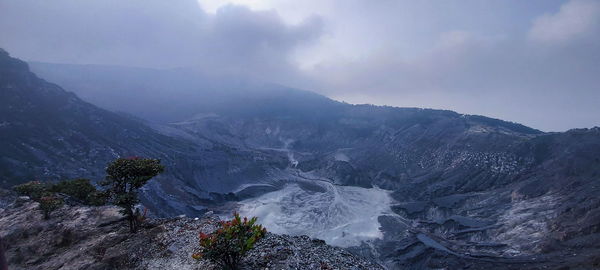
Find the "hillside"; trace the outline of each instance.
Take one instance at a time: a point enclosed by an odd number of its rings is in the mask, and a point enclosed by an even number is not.
[[[194,198],[185,201],[190,205],[186,208],[178,208],[179,212],[194,212],[194,204],[199,206],[211,200],[211,195],[197,183],[184,183],[185,180],[216,175],[223,179],[221,185],[227,186],[227,181],[237,180],[242,176],[265,174],[262,170],[250,167],[263,153],[245,149],[236,150],[236,156],[232,156],[230,147],[221,143],[203,139],[166,136],[144,124],[142,120],[104,110],[82,100],[72,93],[42,79],[30,72],[26,63],[11,57],[4,51],[0,51],[0,186],[6,187],[32,180],[56,181],[67,178],[84,177],[96,180],[103,179],[105,165],[117,157],[138,156],[146,156],[160,159],[170,168],[156,184],[155,193],[163,193],[161,184],[165,184],[168,193],[186,197],[188,190],[193,190]],[[155,200],[155,203],[164,205],[162,209],[155,209],[155,213],[159,215],[170,212],[170,202]],[[235,163],[238,167],[235,173],[229,169],[230,163]],[[260,167],[267,168],[273,165],[266,164]]]

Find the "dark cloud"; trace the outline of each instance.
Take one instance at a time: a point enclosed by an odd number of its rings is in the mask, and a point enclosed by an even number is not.
[[[296,79],[293,77],[299,76],[290,56],[294,49],[304,44],[313,42],[321,35],[322,23],[318,17],[310,17],[298,25],[290,26],[285,24],[275,11],[264,11],[256,12],[244,7],[228,5],[218,10],[216,14],[207,25],[209,29],[199,52],[202,57],[197,60],[210,63],[204,66],[207,72],[214,69],[225,71],[230,74],[236,74],[265,79],[287,82]]]

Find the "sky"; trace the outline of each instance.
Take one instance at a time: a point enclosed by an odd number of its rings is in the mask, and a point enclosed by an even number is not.
[[[546,131],[562,131],[572,128],[600,126],[600,0],[446,0],[301,0],[70,0],[0,0],[0,46],[16,57],[29,61],[84,64],[103,64],[160,68],[195,67],[208,74],[224,74],[257,79],[314,91],[340,101],[394,106],[448,109],[462,113],[483,115],[520,123]]]

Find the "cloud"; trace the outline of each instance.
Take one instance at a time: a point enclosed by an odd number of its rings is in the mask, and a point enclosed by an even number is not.
[[[600,48],[597,6],[599,2],[574,0],[564,3],[557,13],[543,15],[534,19],[532,25],[521,25],[526,30],[522,36],[513,33],[508,35],[491,32],[485,33],[457,29],[439,32],[436,39],[425,50],[407,58],[398,47],[391,46],[383,47],[364,57],[356,59],[339,57],[322,62],[309,72],[315,80],[322,82],[322,91],[330,96],[353,103],[370,103],[403,106],[426,107],[450,109],[465,113],[481,114],[525,123],[544,130],[563,130],[576,127],[588,127],[600,124],[600,108],[596,104],[600,104]],[[548,43],[560,43],[561,46],[548,46]]]
[[[313,16],[293,25],[285,23],[275,11],[253,11],[243,6],[225,5],[213,13],[207,13],[193,0],[164,1],[160,0],[90,0],[86,1],[70,0],[39,1],[34,0],[3,0],[0,4],[0,45],[16,56],[38,61],[87,64],[103,64],[154,67],[168,67],[195,66],[207,72],[226,73],[242,76],[258,76],[266,80],[267,74],[276,79],[296,76],[296,69],[289,57],[296,49],[314,41],[322,34],[322,23],[319,17]]]
[[[546,14],[535,19],[533,26],[530,31],[529,35],[532,40],[546,42],[566,42],[571,40],[588,36],[590,32],[596,30],[600,23],[600,2],[593,0],[573,0],[563,5],[557,13],[553,14]]]
[[[252,11],[245,7],[229,5],[219,8],[209,23],[207,34],[199,51],[201,57],[197,60],[210,63],[204,67],[206,72],[217,69],[229,74],[234,74],[274,80],[291,80],[293,76],[299,76],[295,73],[296,69],[290,57],[292,53],[298,47],[312,43],[321,35],[322,23],[320,18],[314,16],[305,19],[300,24],[291,26],[285,24],[275,11]],[[282,70],[286,74],[295,74],[284,79],[277,76],[282,74]]]
[[[418,1],[314,0],[299,1],[291,0],[202,0],[200,5],[194,0],[163,1],[159,0],[60,0],[48,1],[26,0],[0,0],[0,45],[16,56],[37,61],[160,67],[195,66],[207,73],[223,73],[269,81],[316,91],[331,97],[351,102],[450,109],[465,113],[481,114],[524,123],[545,130],[563,130],[569,128],[599,125],[600,96],[600,2],[592,0],[505,0],[501,1],[453,0],[446,1],[422,0]]]

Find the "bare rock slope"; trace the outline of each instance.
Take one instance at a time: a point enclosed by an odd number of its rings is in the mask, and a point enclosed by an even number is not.
[[[197,261],[190,257],[198,248],[198,232],[210,233],[215,230],[219,220],[216,216],[206,216],[199,218],[177,218],[149,220],[138,234],[130,234],[116,207],[110,206],[96,207],[74,206],[66,206],[53,213],[49,220],[44,220],[37,204],[25,197],[20,197],[12,204],[0,210],[0,236],[7,246],[6,256],[9,264],[9,269],[42,269],[46,270],[59,269],[219,269],[215,265],[203,260]],[[383,269],[379,266],[356,256],[343,249],[329,246],[322,241],[302,236],[277,235],[268,233],[244,259],[242,269]]]

